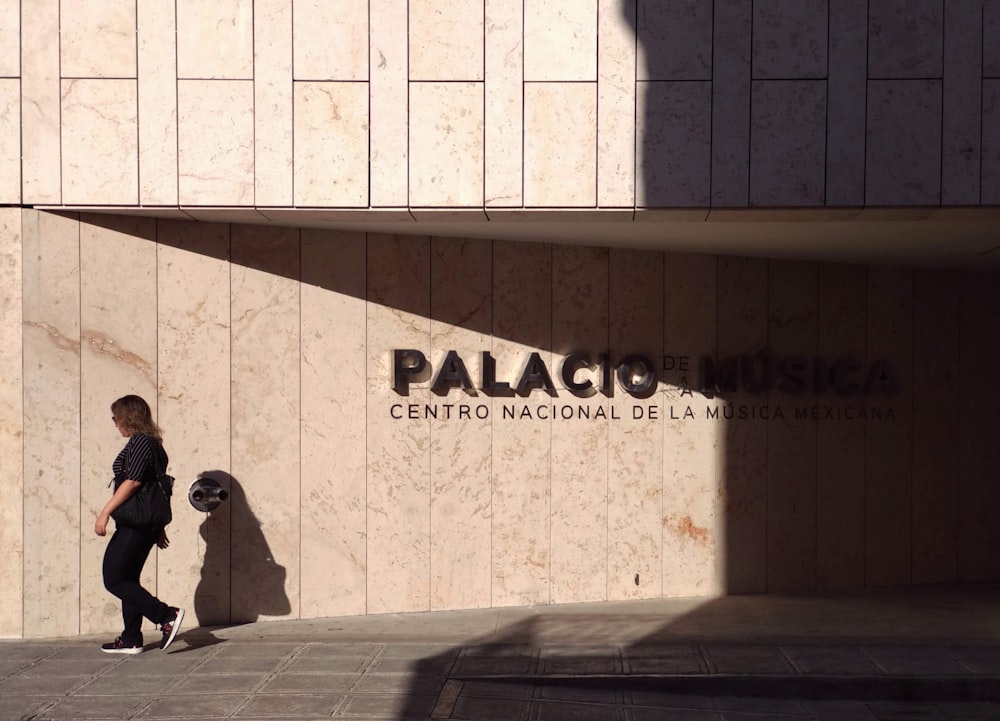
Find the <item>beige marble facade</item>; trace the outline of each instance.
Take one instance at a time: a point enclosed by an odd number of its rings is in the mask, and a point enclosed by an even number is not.
[[[980,275],[484,240],[374,234],[13,210],[0,214],[4,282],[24,299],[1,306],[5,383],[0,399],[5,476],[3,539],[15,562],[3,565],[2,636],[53,636],[114,631],[118,607],[100,586],[103,541],[92,533],[93,516],[106,496],[109,463],[122,442],[108,419],[110,401],[130,391],[145,395],[156,409],[178,485],[170,549],[154,553],[143,580],[166,601],[191,608],[198,623],[768,591],[785,592],[996,578],[992,512],[1000,501],[989,482],[991,411],[1000,398],[982,382],[1000,343],[990,319],[1000,303],[995,286]],[[189,507],[185,492],[202,475],[230,490],[230,499],[208,515]],[[425,356],[428,368],[395,391],[394,350],[412,348]],[[705,387],[704,358],[736,361],[737,375]],[[657,379],[646,394],[625,389],[651,373]],[[889,372],[865,392],[876,360]]]

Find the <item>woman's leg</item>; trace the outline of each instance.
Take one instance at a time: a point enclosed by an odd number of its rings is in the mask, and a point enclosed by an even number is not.
[[[141,572],[160,531],[122,527],[116,530],[108,544],[103,562],[103,576],[106,589],[121,600],[124,626],[122,640],[127,645],[142,645],[141,625],[143,616],[158,624],[162,623],[169,614],[167,605],[161,602],[140,585]]]

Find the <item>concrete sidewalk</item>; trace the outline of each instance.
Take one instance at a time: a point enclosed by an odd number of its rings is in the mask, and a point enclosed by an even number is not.
[[[137,657],[102,654],[98,645],[109,638],[76,638],[51,641],[0,641],[0,719],[13,721],[79,719],[461,719],[489,721],[648,721],[663,719],[731,721],[799,720],[1000,719],[1000,584],[896,589],[861,593],[750,596],[423,613],[258,623],[221,628],[185,628],[167,653],[153,647]]]

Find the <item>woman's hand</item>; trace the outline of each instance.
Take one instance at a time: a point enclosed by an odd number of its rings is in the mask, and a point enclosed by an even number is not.
[[[107,532],[107,527],[110,516],[102,511],[102,512],[97,515],[94,528],[96,535],[103,537]]]
[[[162,549],[166,549],[169,545],[169,539],[164,528],[156,544],[158,548]]]

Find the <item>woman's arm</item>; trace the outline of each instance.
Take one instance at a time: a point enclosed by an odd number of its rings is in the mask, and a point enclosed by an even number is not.
[[[95,533],[99,536],[105,536],[108,522],[112,512],[125,502],[139,487],[141,483],[137,481],[129,479],[125,479],[119,485],[112,496],[107,502],[98,515],[95,524]]]

